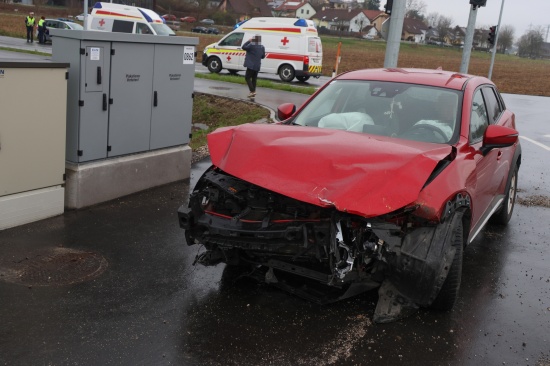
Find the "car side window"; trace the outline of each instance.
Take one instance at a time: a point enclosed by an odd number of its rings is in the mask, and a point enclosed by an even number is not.
[[[487,105],[487,110],[490,123],[493,124],[497,122],[503,110],[502,106],[499,102],[499,100],[495,94],[495,90],[490,87],[485,87],[481,89]]]
[[[137,23],[136,26],[136,33],[139,34],[150,34],[152,33],[148,25],[146,24],[141,23]]]
[[[470,121],[470,130],[469,139],[471,144],[481,141],[483,138],[484,133],[489,123],[488,115],[487,111],[481,90],[477,90],[473,98],[471,114]]]
[[[232,34],[231,34],[219,43],[220,46],[241,46],[244,35],[244,33],[234,33]]]
[[[112,32],[130,33],[134,32],[133,31],[134,22],[119,20],[115,20],[114,19],[113,24]]]

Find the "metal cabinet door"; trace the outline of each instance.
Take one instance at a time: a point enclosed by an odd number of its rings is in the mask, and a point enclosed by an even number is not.
[[[84,54],[81,54],[80,99],[80,124],[78,134],[78,161],[81,162],[95,160],[107,157],[107,145],[109,112],[108,111],[109,89],[110,60],[111,46],[110,42],[82,41],[81,47],[84,49]]]
[[[194,78],[194,55],[190,60],[184,57],[185,50],[189,54],[194,54],[194,46],[168,45],[157,45],[155,47],[153,91],[153,104],[151,124],[151,133],[150,148],[155,149],[185,144],[189,142],[189,135],[191,131],[193,99],[192,98]]]
[[[113,42],[112,47],[114,51],[111,57],[111,82],[110,89],[112,101],[109,117],[108,156],[117,156],[150,150],[149,149],[151,121],[153,64],[154,60],[154,44],[142,44]]]

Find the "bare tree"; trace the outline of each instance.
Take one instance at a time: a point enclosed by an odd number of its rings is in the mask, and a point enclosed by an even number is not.
[[[515,31],[514,27],[510,25],[505,25],[500,27],[498,31],[498,48],[501,53],[506,53],[506,50],[510,49],[512,47],[514,39],[514,35]]]
[[[439,36],[441,42],[445,42],[445,38],[449,35],[452,30],[451,29],[451,25],[453,21],[452,18],[441,15],[438,20],[435,27],[438,32]]]
[[[435,28],[438,22],[440,15],[440,14],[436,12],[431,12],[433,13],[429,13],[425,18],[425,20],[428,26]]]
[[[539,57],[544,40],[544,30],[541,26],[528,31],[523,35],[519,39],[517,44],[518,48],[518,55],[521,57],[535,58]]]
[[[424,15],[427,5],[421,0],[407,0],[406,3],[406,12],[405,17],[410,18],[412,18],[424,20],[425,16]]]

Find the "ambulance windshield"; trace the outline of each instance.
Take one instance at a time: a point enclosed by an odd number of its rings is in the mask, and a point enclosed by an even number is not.
[[[157,34],[157,35],[170,36],[175,36],[175,34],[166,24],[156,23],[149,23],[153,29],[154,29]]]

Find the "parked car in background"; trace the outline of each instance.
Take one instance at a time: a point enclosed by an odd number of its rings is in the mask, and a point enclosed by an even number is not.
[[[162,15],[162,18],[167,21],[178,21],[177,17],[175,15],[171,14],[164,14],[166,15]]]
[[[213,27],[209,27],[208,29],[207,27],[207,33],[210,34],[217,34],[215,35],[219,34],[219,30],[217,28]]]
[[[250,267],[249,276],[320,303],[336,301],[370,289],[380,289],[374,317],[375,322],[385,323],[411,315],[420,307],[450,311],[459,296],[464,248],[476,238],[489,220],[498,225],[506,225],[512,216],[522,155],[514,113],[509,110],[493,82],[487,78],[440,70],[410,69],[368,69],[341,73],[298,109],[292,102],[278,107],[279,124],[250,124],[220,128],[207,136],[212,165],[197,182],[186,205],[179,208],[178,215],[188,245],[203,245],[206,251],[198,256],[197,262],[204,265],[225,264]],[[468,279],[489,275],[490,269],[470,265]]]
[[[196,18],[195,17],[187,16],[186,17],[180,18],[180,20],[181,22],[192,23],[196,22]]]
[[[200,26],[196,26],[191,29],[191,32],[198,33],[202,33],[206,34],[208,33],[208,29],[204,27]]]
[[[46,32],[45,33],[45,42],[50,42],[51,44],[52,39],[49,33],[49,29],[56,29],[79,30],[84,30],[83,26],[71,20],[63,18],[57,19],[45,19]],[[38,29],[36,37],[38,38]]]
[[[204,24],[213,25],[215,23],[214,20],[210,19],[203,19],[199,22]]]
[[[83,22],[85,17],[85,13],[80,13],[82,14],[77,15],[75,18],[79,21]]]

